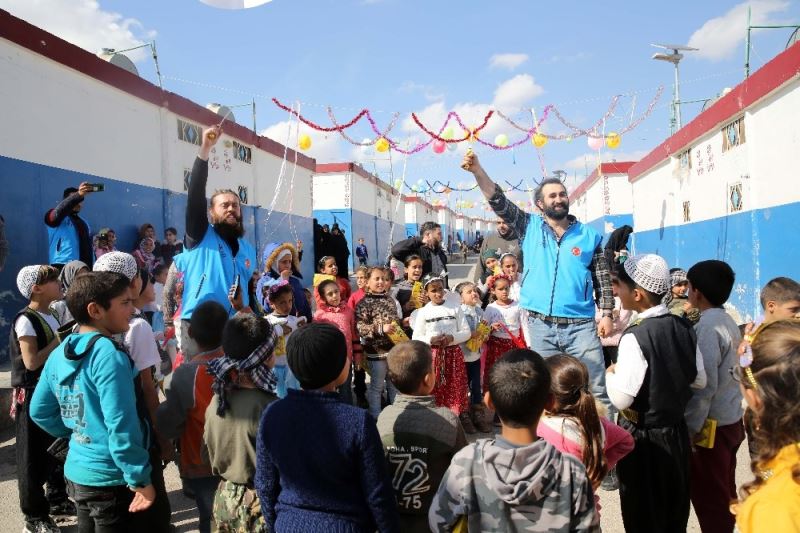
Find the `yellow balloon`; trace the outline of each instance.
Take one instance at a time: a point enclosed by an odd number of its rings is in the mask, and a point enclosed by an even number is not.
[[[382,137],[380,138],[379,138],[375,144],[375,148],[377,151],[382,153],[387,151],[391,148],[390,147],[389,141]]]
[[[618,148],[621,142],[621,136],[615,132],[611,132],[606,139],[606,144],[609,149],[614,149]]]
[[[544,146],[548,142],[548,138],[544,135],[540,133],[535,133],[537,134],[534,134],[531,140],[532,143],[535,147],[540,148]]]
[[[312,143],[311,137],[310,136],[306,134],[302,134],[299,138],[298,143],[299,148],[302,150],[307,150],[311,147]]]

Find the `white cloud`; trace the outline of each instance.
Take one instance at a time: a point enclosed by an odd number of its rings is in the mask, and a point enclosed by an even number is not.
[[[340,147],[342,140],[337,132],[328,133],[320,132],[301,124],[299,135],[308,134],[313,142],[310,148],[302,152],[322,163],[342,161]],[[297,122],[287,120],[272,125],[261,131],[260,135],[270,138],[279,143],[296,149],[298,145]]]
[[[502,83],[495,91],[494,96],[493,107],[503,110],[515,111],[522,107],[536,97],[543,93],[544,89],[534,81],[533,75],[525,74],[520,74]]]
[[[772,15],[786,10],[789,6],[789,2],[784,0],[755,0],[736,5],[723,15],[709,20],[693,33],[689,40],[689,46],[699,48],[699,52],[692,52],[692,56],[717,61],[731,58],[744,41],[748,6],[752,7],[751,24],[756,25],[774,24],[779,21],[774,20]]]
[[[93,53],[99,52],[101,48],[113,48],[119,50],[137,46],[155,38],[155,31],[145,29],[139,21],[114,12],[103,10],[96,0],[0,0],[0,8],[5,9],[15,16],[23,19],[53,34]],[[128,54],[133,60],[139,61],[148,57],[147,52],[139,50]]]
[[[503,54],[495,54],[490,59],[490,68],[500,68],[510,70],[514,70],[529,59],[529,55],[522,53],[507,53]]]

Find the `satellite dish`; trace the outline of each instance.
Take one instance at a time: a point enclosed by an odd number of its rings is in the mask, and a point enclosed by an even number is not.
[[[114,49],[104,48],[96,55],[104,60],[137,76],[139,76],[138,70],[133,62],[128,57],[121,53],[116,52]]]
[[[238,10],[256,7],[270,2],[272,0],[199,0],[204,4],[221,9]]]
[[[696,51],[700,49],[692,47],[686,45],[662,44],[659,43],[651,43],[651,46],[668,50],[681,51]]]
[[[786,48],[788,49],[790,47],[800,40],[800,27],[799,27],[794,30],[794,31],[790,36],[789,40],[787,42]]]
[[[209,110],[219,115],[220,116],[220,120],[225,119],[226,121],[235,122],[235,117],[231,109],[224,105],[216,103],[210,103],[205,107]]]

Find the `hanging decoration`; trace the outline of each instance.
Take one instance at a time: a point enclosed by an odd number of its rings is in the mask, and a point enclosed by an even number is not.
[[[396,125],[400,114],[394,113],[390,122],[384,130],[380,129],[368,109],[363,108],[350,120],[341,124],[337,121],[332,108],[327,106],[328,116],[333,126],[323,126],[301,115],[299,111],[282,103],[276,98],[271,98],[274,104],[291,115],[310,128],[323,132],[337,132],[347,141],[364,149],[374,145],[377,151],[386,153],[389,149],[405,155],[415,154],[438,141],[432,150],[438,154],[444,153],[444,149],[455,150],[456,145],[463,142],[479,143],[495,150],[508,150],[520,146],[529,140],[537,148],[541,148],[550,140],[563,140],[569,142],[576,137],[585,136],[589,138],[590,146],[596,146],[599,138],[600,145],[596,150],[602,148],[603,143],[612,150],[620,145],[622,135],[634,129],[652,113],[665,88],[660,86],[644,113],[630,122],[625,128],[607,135],[596,133],[614,114],[622,95],[613,97],[608,108],[601,118],[591,127],[584,129],[573,123],[564,116],[555,105],[551,104],[544,107],[541,118],[535,119],[530,127],[518,123],[498,110],[489,110],[478,125],[474,127],[467,126],[461,116],[456,111],[450,111],[441,127],[436,132],[424,124],[416,113],[411,113],[412,121],[430,138],[412,147],[402,147],[389,135]],[[481,139],[481,133],[487,126],[489,121],[495,114],[516,129],[524,133],[523,137],[512,142],[506,134],[498,134],[493,142]],[[348,136],[346,130],[354,126],[365,117],[375,137],[359,141]],[[562,134],[554,135],[541,132],[542,123],[547,120],[551,112],[559,122],[571,131]],[[452,120],[463,133],[457,137],[451,122]]]
[[[536,148],[540,148],[546,145],[548,141],[548,137],[542,134],[537,132],[532,136],[531,141]]]
[[[312,140],[310,136],[306,134],[302,134],[299,138],[298,143],[298,147],[302,150],[307,150],[311,147],[312,143]]]
[[[613,150],[618,148],[621,142],[621,136],[615,132],[612,132],[607,135],[606,140],[606,145],[608,148]]]
[[[595,133],[591,133],[587,138],[587,143],[589,148],[594,151],[598,151],[603,147],[604,143],[604,139],[600,136]]]

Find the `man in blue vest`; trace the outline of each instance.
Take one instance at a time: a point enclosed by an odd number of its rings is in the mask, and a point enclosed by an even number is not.
[[[607,337],[612,331],[612,315],[614,304],[609,270],[601,246],[602,237],[592,228],[581,223],[569,213],[569,198],[565,187],[558,177],[545,178],[535,190],[535,203],[544,216],[523,212],[509,200],[483,169],[474,153],[468,151],[461,166],[474,174],[478,185],[494,212],[520,235],[520,246],[525,258],[521,281],[520,306],[528,311],[526,337],[532,349],[544,357],[566,353],[578,358],[586,365],[590,375],[592,394],[606,405],[610,406],[605,387],[605,369],[600,336]],[[595,301],[602,314],[601,322],[595,323]]]
[[[93,192],[93,186],[86,182],[80,184],[79,188],[70,187],[64,190],[63,199],[55,208],[48,211],[45,216],[45,223],[48,229],[49,251],[49,263],[59,268],[70,261],[79,260],[90,266],[94,263],[89,224],[79,215],[86,195]]]
[[[239,195],[228,189],[214,191],[206,205],[206,188],[208,176],[208,160],[212,149],[222,134],[220,126],[212,126],[203,132],[202,143],[190,176],[186,214],[186,233],[184,242],[186,251],[174,257],[175,267],[183,274],[184,286],[182,299],[181,326],[181,349],[187,360],[197,353],[197,347],[188,335],[190,319],[195,308],[204,301],[213,300],[219,302],[233,315],[240,307],[249,308],[248,283],[257,265],[255,248],[243,238],[244,232]],[[237,278],[239,283],[239,299],[228,298]]]

